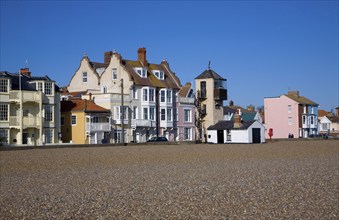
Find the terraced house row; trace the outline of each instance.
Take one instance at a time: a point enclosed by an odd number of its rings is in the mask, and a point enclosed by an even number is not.
[[[70,103],[77,98],[85,99],[96,105],[107,109],[110,113],[110,117],[103,120],[101,116],[95,115],[83,119],[86,128],[84,132],[72,134],[74,135],[82,135],[86,134],[86,138],[82,139],[81,143],[98,143],[104,141],[114,143],[145,142],[152,136],[166,136],[169,141],[195,140],[195,102],[193,89],[191,83],[186,83],[183,87],[177,75],[170,68],[169,63],[165,60],[158,64],[151,63],[147,60],[145,48],[139,48],[137,52],[138,60],[131,60],[123,59],[119,53],[110,51],[104,53],[104,62],[93,62],[85,54],[81,60],[80,65],[73,75],[67,88],[67,92],[63,94],[64,99],[69,99],[69,105],[75,105]],[[74,120],[76,120],[75,112],[65,104],[69,111],[62,111],[62,118],[74,117],[72,126],[76,126]],[[108,123],[112,126],[104,132],[100,129],[90,129],[95,124],[100,124],[103,123]],[[64,139],[65,135],[63,135],[63,141],[69,141]]]

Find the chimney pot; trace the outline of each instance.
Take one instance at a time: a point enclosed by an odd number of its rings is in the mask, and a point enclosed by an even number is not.
[[[112,51],[108,51],[104,53],[104,62],[105,64],[109,64],[111,60],[111,57],[113,53]]]
[[[30,73],[29,68],[21,68],[20,71],[20,73],[26,76],[31,77],[31,71]]]

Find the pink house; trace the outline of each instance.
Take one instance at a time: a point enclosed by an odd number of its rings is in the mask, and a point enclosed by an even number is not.
[[[266,133],[266,137],[269,138],[268,133],[269,129],[273,129],[273,138],[285,138],[292,137],[296,138],[301,137],[308,137],[312,135],[318,134],[318,104],[302,96],[300,96],[298,91],[289,91],[288,94],[285,94],[278,97],[274,97],[264,98],[265,120]]]
[[[180,90],[177,94],[178,98],[177,99],[177,110],[176,114],[177,136],[176,141],[191,141],[195,140],[195,107],[194,100],[195,102],[194,94],[191,83],[186,83]]]

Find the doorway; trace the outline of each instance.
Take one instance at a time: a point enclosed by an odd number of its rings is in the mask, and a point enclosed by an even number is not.
[[[252,143],[261,143],[261,139],[260,128],[252,128]]]
[[[224,130],[217,130],[217,143],[224,143]]]

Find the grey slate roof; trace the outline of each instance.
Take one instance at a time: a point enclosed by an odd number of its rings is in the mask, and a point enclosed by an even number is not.
[[[206,70],[197,77],[194,79],[202,79],[211,78],[215,79],[222,80],[226,81],[227,80],[221,77],[221,76],[211,69],[208,69]]]
[[[30,82],[38,80],[47,81],[54,81],[47,76],[33,76],[29,77],[25,75],[22,74],[21,77],[21,89],[23,90],[32,91],[37,91],[36,84]],[[20,78],[18,73],[10,73],[6,71],[1,71],[0,74],[0,78],[10,78],[11,80],[11,89],[14,90],[19,90],[20,88],[19,78]],[[55,91],[58,92],[59,92],[60,88],[55,84]]]
[[[213,125],[210,126],[206,129],[209,130],[245,130],[249,128],[255,121],[254,120],[250,121],[248,121],[242,122],[242,126],[239,128],[234,128],[234,121],[230,121],[222,120]]]

